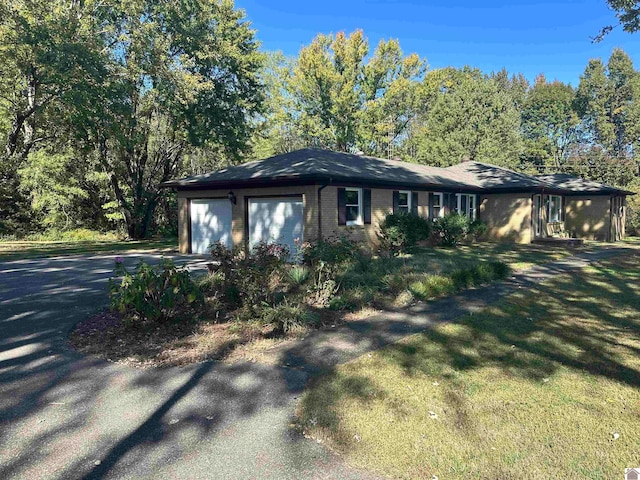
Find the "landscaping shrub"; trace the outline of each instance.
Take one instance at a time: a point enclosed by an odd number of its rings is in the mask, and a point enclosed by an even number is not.
[[[312,242],[305,242],[299,245],[297,256],[304,264],[310,268],[311,284],[308,290],[307,302],[312,305],[323,308],[328,307],[331,300],[340,288],[340,279],[349,266],[361,253],[359,246],[351,240],[344,236],[322,238]]]
[[[469,235],[476,241],[480,239],[485,235],[488,230],[488,226],[486,223],[479,220],[475,220],[470,224]]]
[[[288,272],[288,277],[291,284],[295,286],[300,286],[306,283],[310,277],[311,272],[309,268],[305,266],[301,265],[294,265]]]
[[[429,238],[431,231],[431,223],[427,219],[411,213],[403,213],[394,214],[387,214],[380,226],[378,237],[380,241],[380,246],[383,251],[387,251],[394,255],[407,251],[418,242]]]
[[[454,212],[446,215],[433,221],[433,228],[439,244],[443,246],[452,247],[456,246],[467,237],[471,230],[471,220],[467,217]]]
[[[316,281],[309,289],[307,298],[307,302],[312,305],[321,308],[328,307],[331,301],[338,291],[340,287],[339,283],[332,279],[326,279],[321,281]]]
[[[133,272],[129,272],[121,261],[116,261],[115,274],[121,278],[119,282],[114,279],[110,279],[110,291],[111,307],[122,314],[127,324],[132,324],[141,321],[163,322],[181,319],[194,314],[203,306],[204,300],[203,294],[191,277],[189,271],[184,268],[178,268],[169,260],[163,259],[158,266],[153,267],[143,262],[139,263]]]
[[[210,246],[211,257],[217,266],[215,271],[223,275],[222,292],[226,302],[232,307],[246,305],[257,305],[265,302],[273,304],[289,257],[289,250],[287,246],[278,244],[270,244],[261,242],[254,246],[250,253],[238,250],[230,250],[223,243],[217,242]]]
[[[359,245],[345,236],[327,237],[311,242],[305,242],[299,245],[298,250],[298,255],[304,264],[314,267],[321,262],[338,265],[353,259],[359,253]]]

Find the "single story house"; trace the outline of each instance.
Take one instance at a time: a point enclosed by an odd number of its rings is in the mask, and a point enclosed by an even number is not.
[[[488,239],[526,243],[567,231],[572,237],[612,241],[624,237],[625,199],[630,192],[567,175],[531,176],[496,166],[475,162],[465,162],[446,168],[442,168],[319,149],[307,148],[205,174],[169,181],[163,185],[177,189],[179,216],[179,246],[182,253],[206,253],[211,242],[220,241],[229,246],[251,246],[260,241],[277,241],[293,247],[296,239],[305,240],[344,234],[373,246],[377,241],[378,226],[388,212],[411,212],[433,219],[455,211],[488,224]]]

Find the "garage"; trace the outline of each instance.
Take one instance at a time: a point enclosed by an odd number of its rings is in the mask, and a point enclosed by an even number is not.
[[[302,196],[291,196],[289,197],[254,198],[248,199],[248,216],[249,244],[251,248],[260,241],[287,245],[293,254],[295,250],[295,239],[303,240],[303,203]]]
[[[231,202],[227,199],[190,199],[191,239],[191,253],[206,254],[211,244],[217,241],[224,243],[228,248],[232,248],[232,207]]]

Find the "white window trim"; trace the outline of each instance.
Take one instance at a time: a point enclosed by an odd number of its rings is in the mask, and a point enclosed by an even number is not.
[[[444,193],[442,192],[433,192],[433,197],[438,196],[439,198],[439,204],[438,208],[440,209],[437,216],[439,218],[443,218],[444,216],[444,208],[443,204],[444,198]],[[434,205],[432,205],[433,209]]]
[[[467,215],[468,212],[462,212],[462,204],[461,200],[462,196],[467,197],[467,208],[471,213],[470,217],[472,221],[475,221],[477,217],[477,195],[473,194],[456,194],[457,202],[457,212],[463,215]],[[473,197],[473,205],[474,205],[473,209],[469,208],[469,198]]]
[[[548,217],[548,223],[556,223],[561,222],[563,205],[563,197],[560,195],[549,195],[548,198],[548,207],[547,211]],[[558,218],[557,220],[552,220],[551,217],[551,212],[552,198],[556,198],[559,199]]]
[[[363,218],[363,209],[362,192],[362,188],[349,188],[345,188],[345,193],[351,191],[356,191],[358,195],[358,216],[356,220],[347,220],[346,223],[347,226],[357,226],[364,225]],[[350,204],[346,203],[346,198],[345,200],[345,208],[351,206],[355,206],[355,204]]]
[[[399,195],[405,193],[403,194],[407,194],[407,209],[408,207],[407,213],[411,213],[412,211],[412,191],[401,190],[397,192]],[[400,208],[400,205],[398,201],[398,208]]]

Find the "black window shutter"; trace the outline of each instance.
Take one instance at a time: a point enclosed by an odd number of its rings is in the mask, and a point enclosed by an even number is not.
[[[363,216],[364,224],[371,224],[371,189],[363,189]]]
[[[394,214],[398,213],[399,201],[399,191],[393,191],[393,214]]]
[[[430,219],[433,219],[434,217],[433,207],[434,201],[434,195],[433,193],[429,193],[428,202],[428,215]]]
[[[418,192],[411,192],[411,213],[415,215],[419,214],[418,213]]]
[[[563,223],[565,220],[565,198],[561,196],[560,199],[560,219]]]
[[[337,188],[338,198],[338,225],[346,225],[346,192],[345,188]]]

